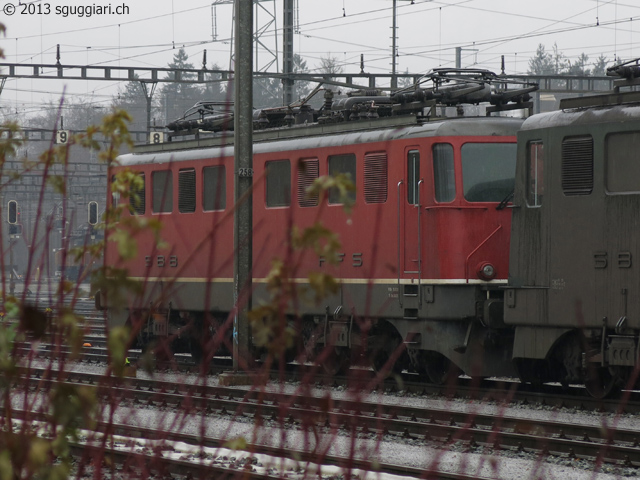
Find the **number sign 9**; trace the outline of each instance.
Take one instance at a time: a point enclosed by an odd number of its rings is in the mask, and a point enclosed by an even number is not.
[[[69,131],[67,130],[58,130],[56,133],[56,139],[55,143],[58,144],[67,144],[69,140]]]

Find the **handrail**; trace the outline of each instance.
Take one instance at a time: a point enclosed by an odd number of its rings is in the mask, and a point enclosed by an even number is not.
[[[424,180],[421,178],[418,182],[418,204],[416,205],[418,216],[418,278],[418,293],[419,307],[421,307],[422,300],[422,296],[420,293],[421,280],[422,272],[422,254],[421,231],[421,215],[420,188],[423,183],[424,185]]]
[[[425,210],[444,209],[477,209],[488,210],[491,208],[483,206],[460,205],[455,206],[453,205],[435,205],[433,206],[429,206],[425,207]]]
[[[469,266],[468,268],[470,258],[492,237],[500,230],[503,228],[501,223],[497,228],[482,241],[467,257],[465,261],[465,271],[466,283],[469,283]]]
[[[402,296],[400,293],[400,281],[401,261],[400,248],[401,236],[401,225],[400,214],[401,196],[400,194],[401,186],[404,182],[400,180],[397,185],[397,264],[398,286],[398,297],[401,308],[403,305],[402,300]]]

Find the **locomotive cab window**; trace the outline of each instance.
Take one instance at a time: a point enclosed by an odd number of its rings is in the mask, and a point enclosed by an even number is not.
[[[152,209],[153,213],[165,213],[172,212],[173,208],[173,180],[171,171],[165,170],[167,171],[156,171],[152,172]]]
[[[527,203],[528,207],[539,207],[542,203],[544,192],[544,179],[543,175],[544,169],[544,146],[541,140],[532,141],[527,144],[526,171],[527,178],[526,181]]]
[[[203,211],[225,210],[226,206],[226,171],[224,165],[219,165],[217,166],[205,167],[203,170]]]
[[[470,202],[500,202],[511,195],[514,191],[516,158],[517,147],[515,143],[465,143],[461,149],[462,171],[464,194],[465,199]]]
[[[195,212],[196,206],[196,178],[195,169],[179,170],[178,202],[178,208],[180,213],[191,213]]]
[[[354,154],[345,154],[343,155],[336,155],[328,157],[328,173],[332,176],[344,175],[356,186],[356,158]],[[331,188],[329,191],[329,204],[339,204],[343,203],[341,193],[338,188]],[[352,202],[355,201],[355,190],[346,191],[347,198],[351,200]]]
[[[138,175],[140,182],[137,186],[136,184],[131,185],[131,189],[129,197],[129,201],[130,209],[134,214],[139,215],[144,215],[146,210],[146,204],[145,197],[146,193],[145,182],[145,174],[140,174]]]
[[[442,202],[446,203],[454,200],[456,195],[454,163],[453,146],[450,144],[441,143],[443,144],[435,144],[432,151],[433,155],[433,167],[434,183],[435,201]]]
[[[280,207],[289,206],[291,201],[291,169],[289,160],[281,160],[277,161],[271,161],[266,163],[266,207]]]
[[[640,132],[626,132],[622,133],[616,133],[608,135],[606,139],[606,183],[607,191],[613,193],[640,193],[640,164],[638,152],[640,149]]]

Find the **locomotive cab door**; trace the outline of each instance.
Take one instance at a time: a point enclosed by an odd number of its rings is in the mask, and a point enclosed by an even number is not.
[[[422,237],[422,208],[421,199],[423,191],[424,181],[421,175],[420,152],[417,147],[407,147],[404,153],[404,177],[398,184],[398,210],[399,222],[398,243],[399,277],[415,279],[419,284],[422,277],[423,260]]]

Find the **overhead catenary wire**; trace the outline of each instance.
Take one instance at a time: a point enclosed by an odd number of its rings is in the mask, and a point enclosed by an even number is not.
[[[42,40],[57,34],[118,27],[118,45],[101,44],[92,46],[92,52],[100,53],[104,56],[91,65],[105,65],[116,62],[127,65],[127,61],[157,67],[166,66],[166,61],[148,60],[172,51],[174,46],[183,46],[191,58],[206,47],[209,52],[222,52],[207,35],[205,40],[188,39],[178,32],[179,20],[192,17],[205,10],[208,14],[211,4],[210,0],[188,8],[176,9],[172,0],[171,12],[137,18],[132,20],[118,19],[119,23],[85,28],[53,31],[40,31],[40,35],[13,36],[17,46],[19,40],[39,37],[42,47],[40,52],[30,51],[28,55],[45,55],[56,47],[44,45]],[[620,42],[619,35],[634,28],[625,28],[626,22],[632,23],[637,15],[622,19],[602,20],[606,16],[605,7],[611,7],[639,9],[638,5],[630,5],[620,0],[587,0],[588,8],[581,8],[583,3],[577,4],[579,12],[559,20],[546,18],[533,10],[529,13],[499,11],[484,7],[476,0],[450,0],[444,1],[416,0],[412,6],[407,2],[398,6],[399,16],[428,15],[434,11],[445,12],[456,9],[500,15],[510,19],[526,19],[548,23],[534,31],[508,35],[498,38],[475,39],[475,46],[480,48],[478,64],[487,64],[499,61],[500,55],[489,51],[519,40],[571,33],[590,28],[610,29],[613,34],[613,48],[620,57],[634,50],[631,42]],[[350,3],[347,17],[332,9],[332,16],[327,18],[316,18],[305,21],[298,19],[301,35],[322,44],[336,42],[335,51],[345,58],[337,64],[346,70],[353,66],[359,67],[359,57],[361,53],[366,53],[366,69],[371,72],[383,72],[388,70],[388,50],[386,45],[375,46],[375,42],[365,43],[361,41],[345,42],[343,35],[315,35],[321,29],[331,32],[333,28],[344,28],[371,23],[388,22],[391,8],[388,1],[383,8],[354,11]],[[421,45],[410,45],[404,42],[397,55],[404,60],[398,71],[404,70],[404,65],[420,62],[421,68],[411,68],[412,73],[424,73],[437,64],[451,65],[447,52],[460,44],[446,42],[444,24],[440,31],[439,47],[426,49]],[[120,44],[120,29],[126,36],[126,27],[135,25],[138,30],[164,22],[167,31],[169,18],[171,23],[171,42],[154,42],[130,44]],[[581,49],[560,45],[561,51],[585,52],[589,55],[603,53],[608,54],[610,41],[596,45],[586,45]],[[312,48],[296,52],[311,62],[319,61],[328,50]],[[523,62],[534,51],[512,48],[509,54]],[[86,46],[70,43],[63,55],[74,55],[86,51]],[[590,23],[581,24],[575,18],[597,9],[598,22],[594,21],[592,14]],[[22,52],[19,58],[16,46],[16,60],[22,63],[32,63]],[[116,86],[118,82],[99,87],[96,91],[107,90]],[[309,72],[319,71],[318,67],[310,66]],[[272,35],[279,35],[279,30],[275,30]],[[77,95],[69,90],[67,95]],[[22,49],[26,42],[19,42]],[[472,40],[463,45],[471,45]],[[449,17],[448,12],[442,19]]]

